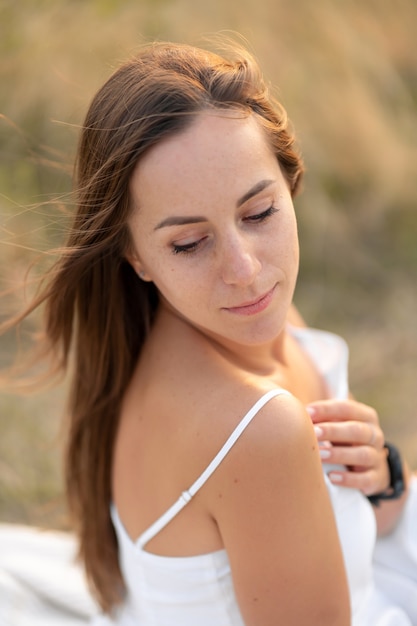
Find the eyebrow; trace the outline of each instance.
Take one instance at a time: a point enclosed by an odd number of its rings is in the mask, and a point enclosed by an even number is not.
[[[275,179],[264,179],[257,183],[237,201],[236,206],[238,208],[272,184],[275,183]]]
[[[206,218],[202,216],[172,216],[163,220],[155,226],[154,231],[165,227],[206,222]],[[272,184],[276,182],[274,179],[264,179],[257,183],[242,196],[237,200],[236,207],[238,208]]]

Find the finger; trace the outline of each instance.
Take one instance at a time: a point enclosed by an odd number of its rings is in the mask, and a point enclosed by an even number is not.
[[[382,463],[380,458],[381,452],[369,446],[333,446],[328,444],[319,446],[319,453],[322,460],[327,463],[331,463],[337,465],[341,465],[358,468],[364,471],[377,467]]]
[[[337,421],[355,420],[357,421],[378,424],[378,416],[376,411],[371,407],[362,403],[352,400],[324,400],[309,404],[306,409],[314,423],[326,421]]]
[[[386,482],[381,472],[371,469],[372,470],[357,472],[359,471],[332,471],[327,475],[333,484],[360,490],[365,495],[371,495],[383,491],[386,487]]]
[[[318,424],[314,424],[314,431],[319,442],[328,441],[334,444],[356,445],[365,445],[378,450],[382,449],[384,445],[384,436],[383,432],[378,425],[357,421],[349,421],[340,422],[323,422]]]

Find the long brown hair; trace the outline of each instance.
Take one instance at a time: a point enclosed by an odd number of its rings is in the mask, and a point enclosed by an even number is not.
[[[284,109],[270,97],[258,67],[251,55],[239,46],[230,49],[229,60],[210,52],[189,46],[169,43],[158,43],[144,47],[137,56],[120,67],[96,94],[90,106],[80,137],[75,176],[76,212],[63,253],[48,275],[42,292],[20,318],[41,304],[45,303],[45,329],[48,355],[58,357],[60,369],[66,370],[71,359],[72,382],[69,400],[69,427],[66,457],[66,486],[70,511],[80,540],[80,553],[90,585],[102,608],[107,612],[123,598],[124,587],[118,563],[117,544],[110,518],[112,455],[121,401],[158,305],[158,294],[153,284],[141,281],[126,260],[130,239],[127,222],[131,208],[128,186],[133,169],[147,149],[164,138],[185,128],[198,113],[209,108],[231,108],[255,114],[264,127],[293,194],[297,191],[303,168]]]

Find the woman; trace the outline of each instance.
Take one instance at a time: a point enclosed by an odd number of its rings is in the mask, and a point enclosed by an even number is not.
[[[73,360],[67,461],[67,490],[88,580],[105,614],[94,623],[209,625],[410,625],[409,617],[378,590],[373,578],[372,556],[375,540],[375,521],[384,532],[396,526],[408,496],[399,483],[390,491],[391,477],[383,435],[375,411],[347,399],[347,351],[342,339],[305,328],[292,303],[298,268],[298,238],[292,199],[298,189],[303,169],[283,108],[271,100],[255,62],[244,50],[235,50],[232,62],[195,48],[173,44],[151,45],[114,73],[93,100],[82,131],[77,162],[77,211],[64,254],[51,272],[50,281],[33,306],[46,304],[46,332],[51,353],[59,356],[62,369]],[[394,495],[392,502],[373,504],[365,496]]]

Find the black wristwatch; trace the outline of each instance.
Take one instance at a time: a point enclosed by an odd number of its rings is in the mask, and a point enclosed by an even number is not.
[[[390,500],[397,499],[402,495],[405,490],[402,459],[398,449],[393,445],[386,442],[384,446],[388,452],[387,459],[390,475],[390,484],[386,491],[368,496],[368,499],[373,505],[378,506],[379,502],[383,500]]]

